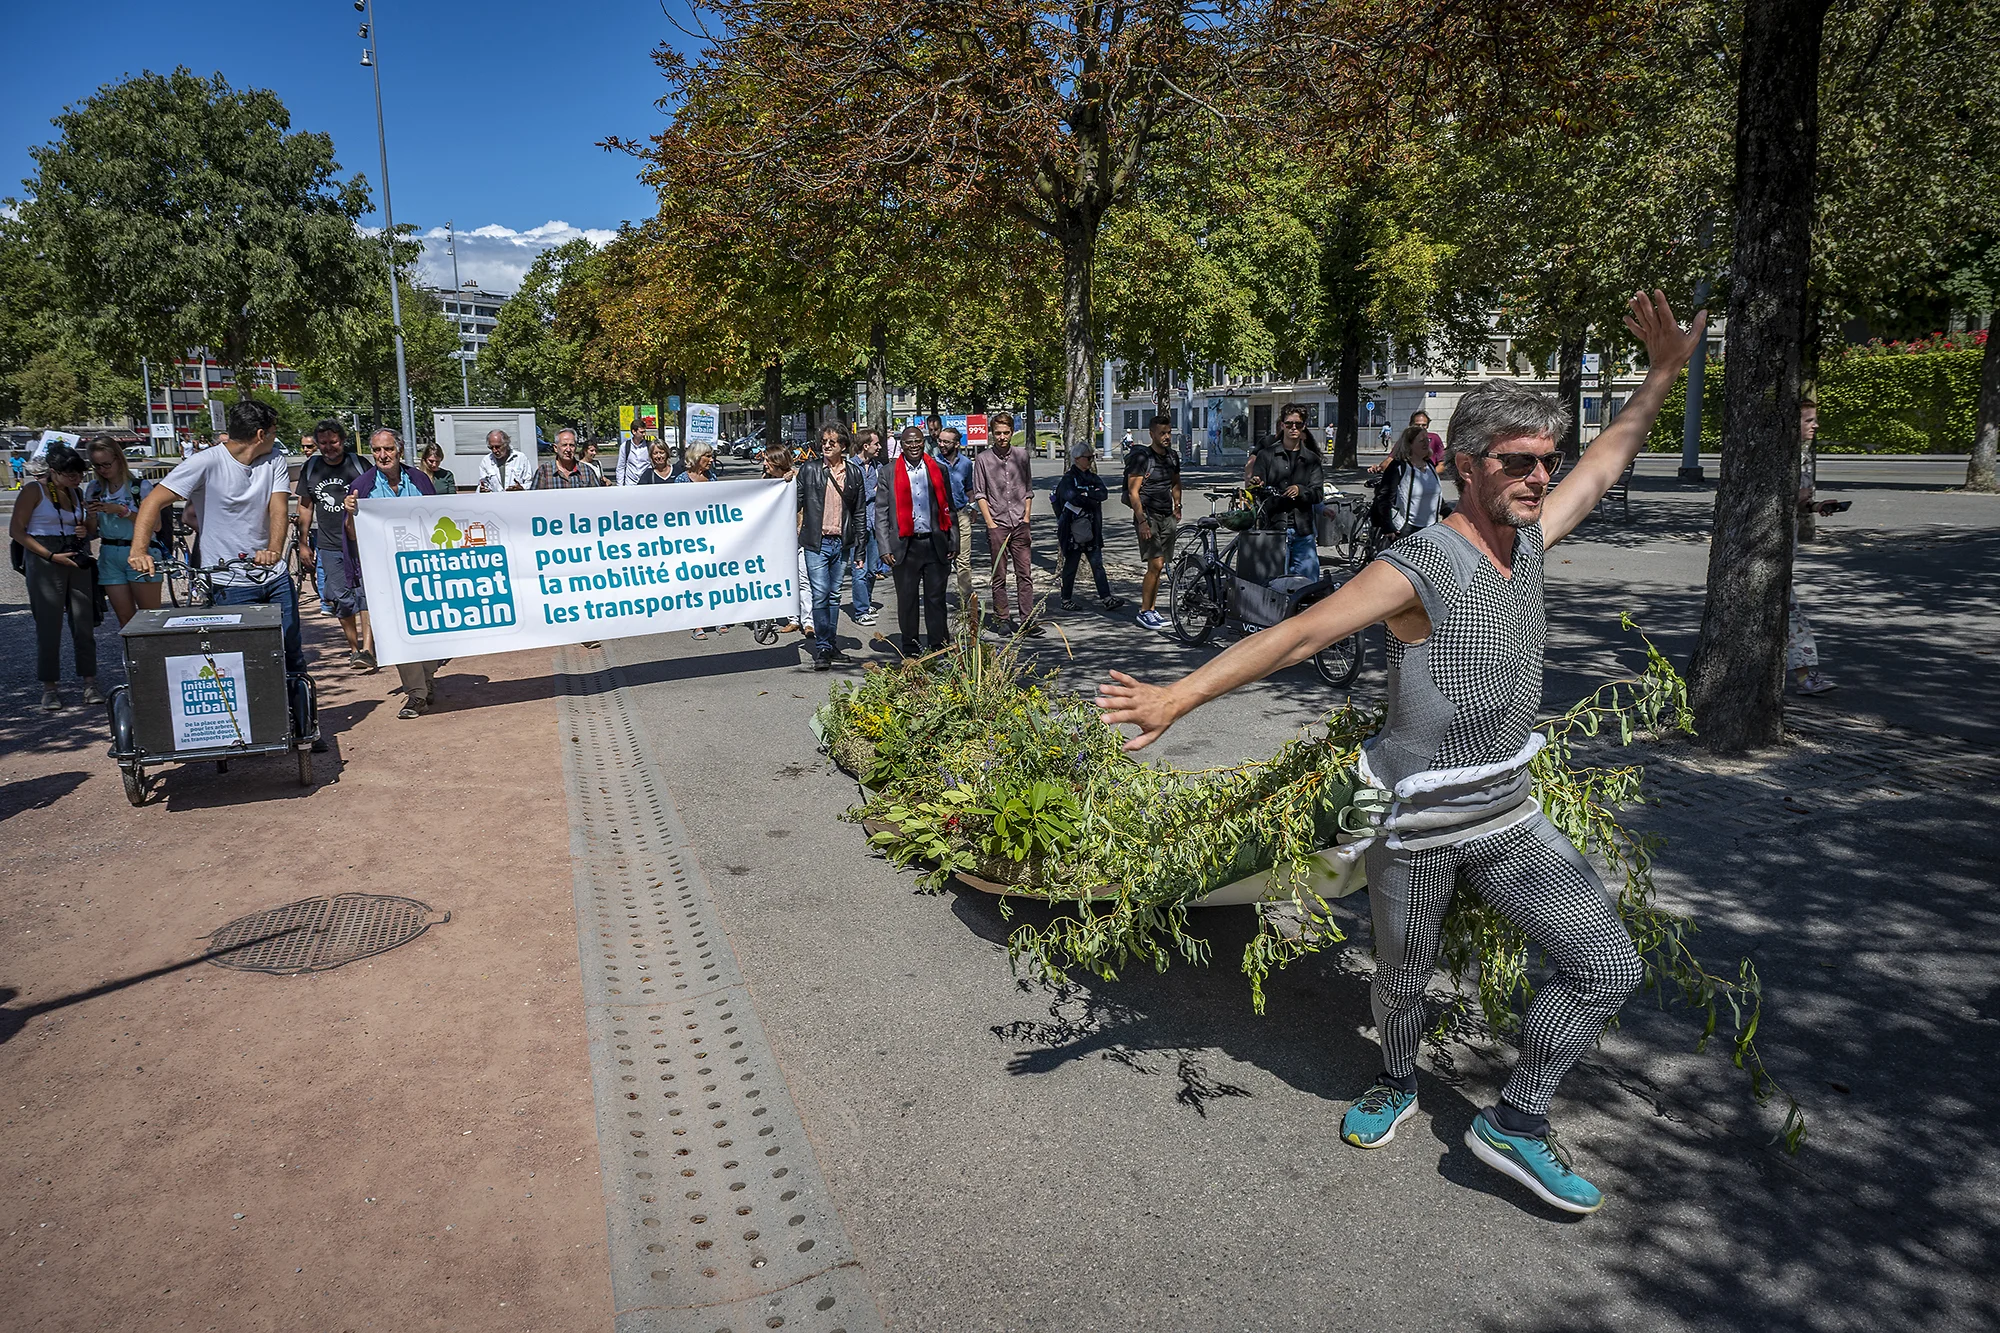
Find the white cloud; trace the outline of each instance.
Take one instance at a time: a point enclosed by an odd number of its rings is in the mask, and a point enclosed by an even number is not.
[[[528,268],[540,252],[579,238],[587,238],[594,245],[603,246],[617,235],[613,230],[577,228],[561,220],[552,220],[522,232],[495,224],[456,231],[457,268],[460,282],[476,282],[485,290],[509,294],[517,290]],[[438,226],[420,235],[425,249],[417,267],[425,283],[448,288],[452,281],[452,261],[447,249],[447,229]]]

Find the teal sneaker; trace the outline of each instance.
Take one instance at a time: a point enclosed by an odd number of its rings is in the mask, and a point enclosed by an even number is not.
[[[1416,1092],[1403,1090],[1383,1082],[1376,1082],[1344,1114],[1341,1126],[1341,1138],[1353,1146],[1368,1149],[1381,1147],[1393,1139],[1397,1127],[1417,1112]]]
[[[1553,1132],[1542,1138],[1508,1134],[1492,1123],[1482,1111],[1475,1118],[1465,1135],[1465,1142],[1484,1163],[1520,1182],[1549,1205],[1572,1213],[1589,1214],[1601,1208],[1604,1194],[1573,1171]]]

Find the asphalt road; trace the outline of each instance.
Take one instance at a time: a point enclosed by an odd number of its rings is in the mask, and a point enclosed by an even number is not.
[[[1459,1136],[1504,1078],[1506,1053],[1456,1042],[1426,1057],[1420,1115],[1388,1149],[1363,1154],[1336,1141],[1338,1115],[1378,1068],[1367,1014],[1368,930],[1276,977],[1260,1019],[1233,964],[1250,929],[1244,910],[1205,912],[1216,963],[1055,991],[1010,977],[996,901],[974,892],[922,896],[838,819],[856,790],[816,754],[806,724],[829,679],[799,669],[796,647],[757,648],[742,630],[695,644],[685,634],[607,643],[713,882],[735,949],[871,1286],[892,1326],[913,1329],[1318,1329],[1384,1321],[1415,1328],[1875,1329],[1886,1316],[1911,1329],[2000,1327],[1990,1069],[2000,1057],[2000,916],[1990,896],[2000,868],[1987,835],[2000,811],[1986,683],[2000,619],[2000,499],[1947,494],[1891,475],[1850,483],[1821,475],[1857,501],[1801,559],[1801,591],[1841,691],[1797,709],[1809,740],[1771,762],[1720,764],[1675,749],[1651,757],[1666,804],[1637,818],[1670,838],[1658,861],[1663,897],[1699,913],[1706,958],[1754,957],[1766,984],[1765,1057],[1814,1117],[1811,1146],[1794,1160],[1770,1145],[1778,1115],[1752,1107],[1723,1059],[1690,1055],[1694,1026],[1639,1004],[1567,1085],[1555,1118],[1583,1169],[1612,1195],[1605,1212],[1580,1222],[1546,1210],[1472,1160]],[[1709,493],[1640,470],[1629,521],[1595,521],[1551,558],[1551,708],[1571,700],[1635,653],[1615,617],[1629,607],[1672,654],[1683,655],[1698,619]],[[1161,757],[1190,767],[1264,754],[1337,701],[1302,668],[1207,707],[1166,738]],[[1071,616],[1038,650],[1068,685],[1084,688],[1112,664],[1161,678],[1203,655],[1133,627],[1127,612]],[[1356,693],[1379,690],[1378,659]]]

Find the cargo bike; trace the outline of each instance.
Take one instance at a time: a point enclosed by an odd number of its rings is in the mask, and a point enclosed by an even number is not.
[[[211,579],[218,573],[231,570],[258,582],[290,575],[283,566],[266,567],[240,556],[208,568],[181,570],[194,605],[138,612],[123,629],[128,683],[113,688],[106,701],[111,740],[109,754],[121,771],[125,793],[132,806],[143,806],[147,797],[146,768],[171,763],[213,762],[224,773],[234,758],[258,755],[295,755],[299,786],[313,785],[313,747],[319,740],[316,687],[310,675],[286,671],[281,608],[273,603],[211,605]]]

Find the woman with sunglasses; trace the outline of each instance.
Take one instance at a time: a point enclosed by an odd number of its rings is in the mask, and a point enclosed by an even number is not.
[[[102,586],[121,627],[129,622],[138,609],[156,610],[161,603],[162,583],[160,574],[139,575],[129,567],[133,521],[152,483],[133,476],[121,447],[101,440],[90,447],[94,475],[83,491],[86,511],[95,517],[99,539],[98,582]]]
[[[1315,516],[1323,497],[1323,463],[1300,408],[1292,405],[1281,414],[1278,438],[1254,454],[1248,482],[1259,494],[1263,524],[1287,533],[1287,574],[1316,580],[1320,575]]]
[[[1649,354],[1648,377],[1555,493],[1550,492],[1570,411],[1552,397],[1506,381],[1481,384],[1462,398],[1450,423],[1446,463],[1463,501],[1449,518],[1413,532],[1307,611],[1241,641],[1177,683],[1153,687],[1116,671],[1097,695],[1103,721],[1139,727],[1124,748],[1142,749],[1198,705],[1297,662],[1376,622],[1387,623],[1390,664],[1386,724],[1363,747],[1358,778],[1386,811],[1363,848],[1377,962],[1371,995],[1384,1071],[1345,1113],[1339,1137],[1356,1148],[1383,1148],[1417,1111],[1416,1053],[1427,1026],[1423,997],[1435,967],[1445,913],[1459,881],[1521,929],[1554,966],[1521,1024],[1519,1062],[1495,1104],[1476,1115],[1464,1139],[1476,1157],[1560,1210],[1588,1214],[1603,1204],[1603,1194],[1571,1169],[1548,1126],[1550,1102],[1570,1067],[1593,1047],[1642,976],[1640,957],[1593,868],[1535,804],[1528,769],[1544,738],[1533,729],[1541,704],[1546,627],[1542,580],[1545,550],[1577,527],[1640,451],[1669,389],[1704,335],[1705,315],[1683,331],[1662,292],[1634,296],[1625,323]]]
[[[24,485],[18,493],[10,524],[11,539],[23,548],[28,598],[36,635],[38,677],[44,686],[40,706],[49,712],[63,707],[59,693],[61,636],[67,623],[84,704],[104,702],[96,684],[95,599],[89,541],[96,531],[97,515],[87,510],[82,492],[85,470],[83,457],[65,444],[54,444],[47,450],[45,476]]]

